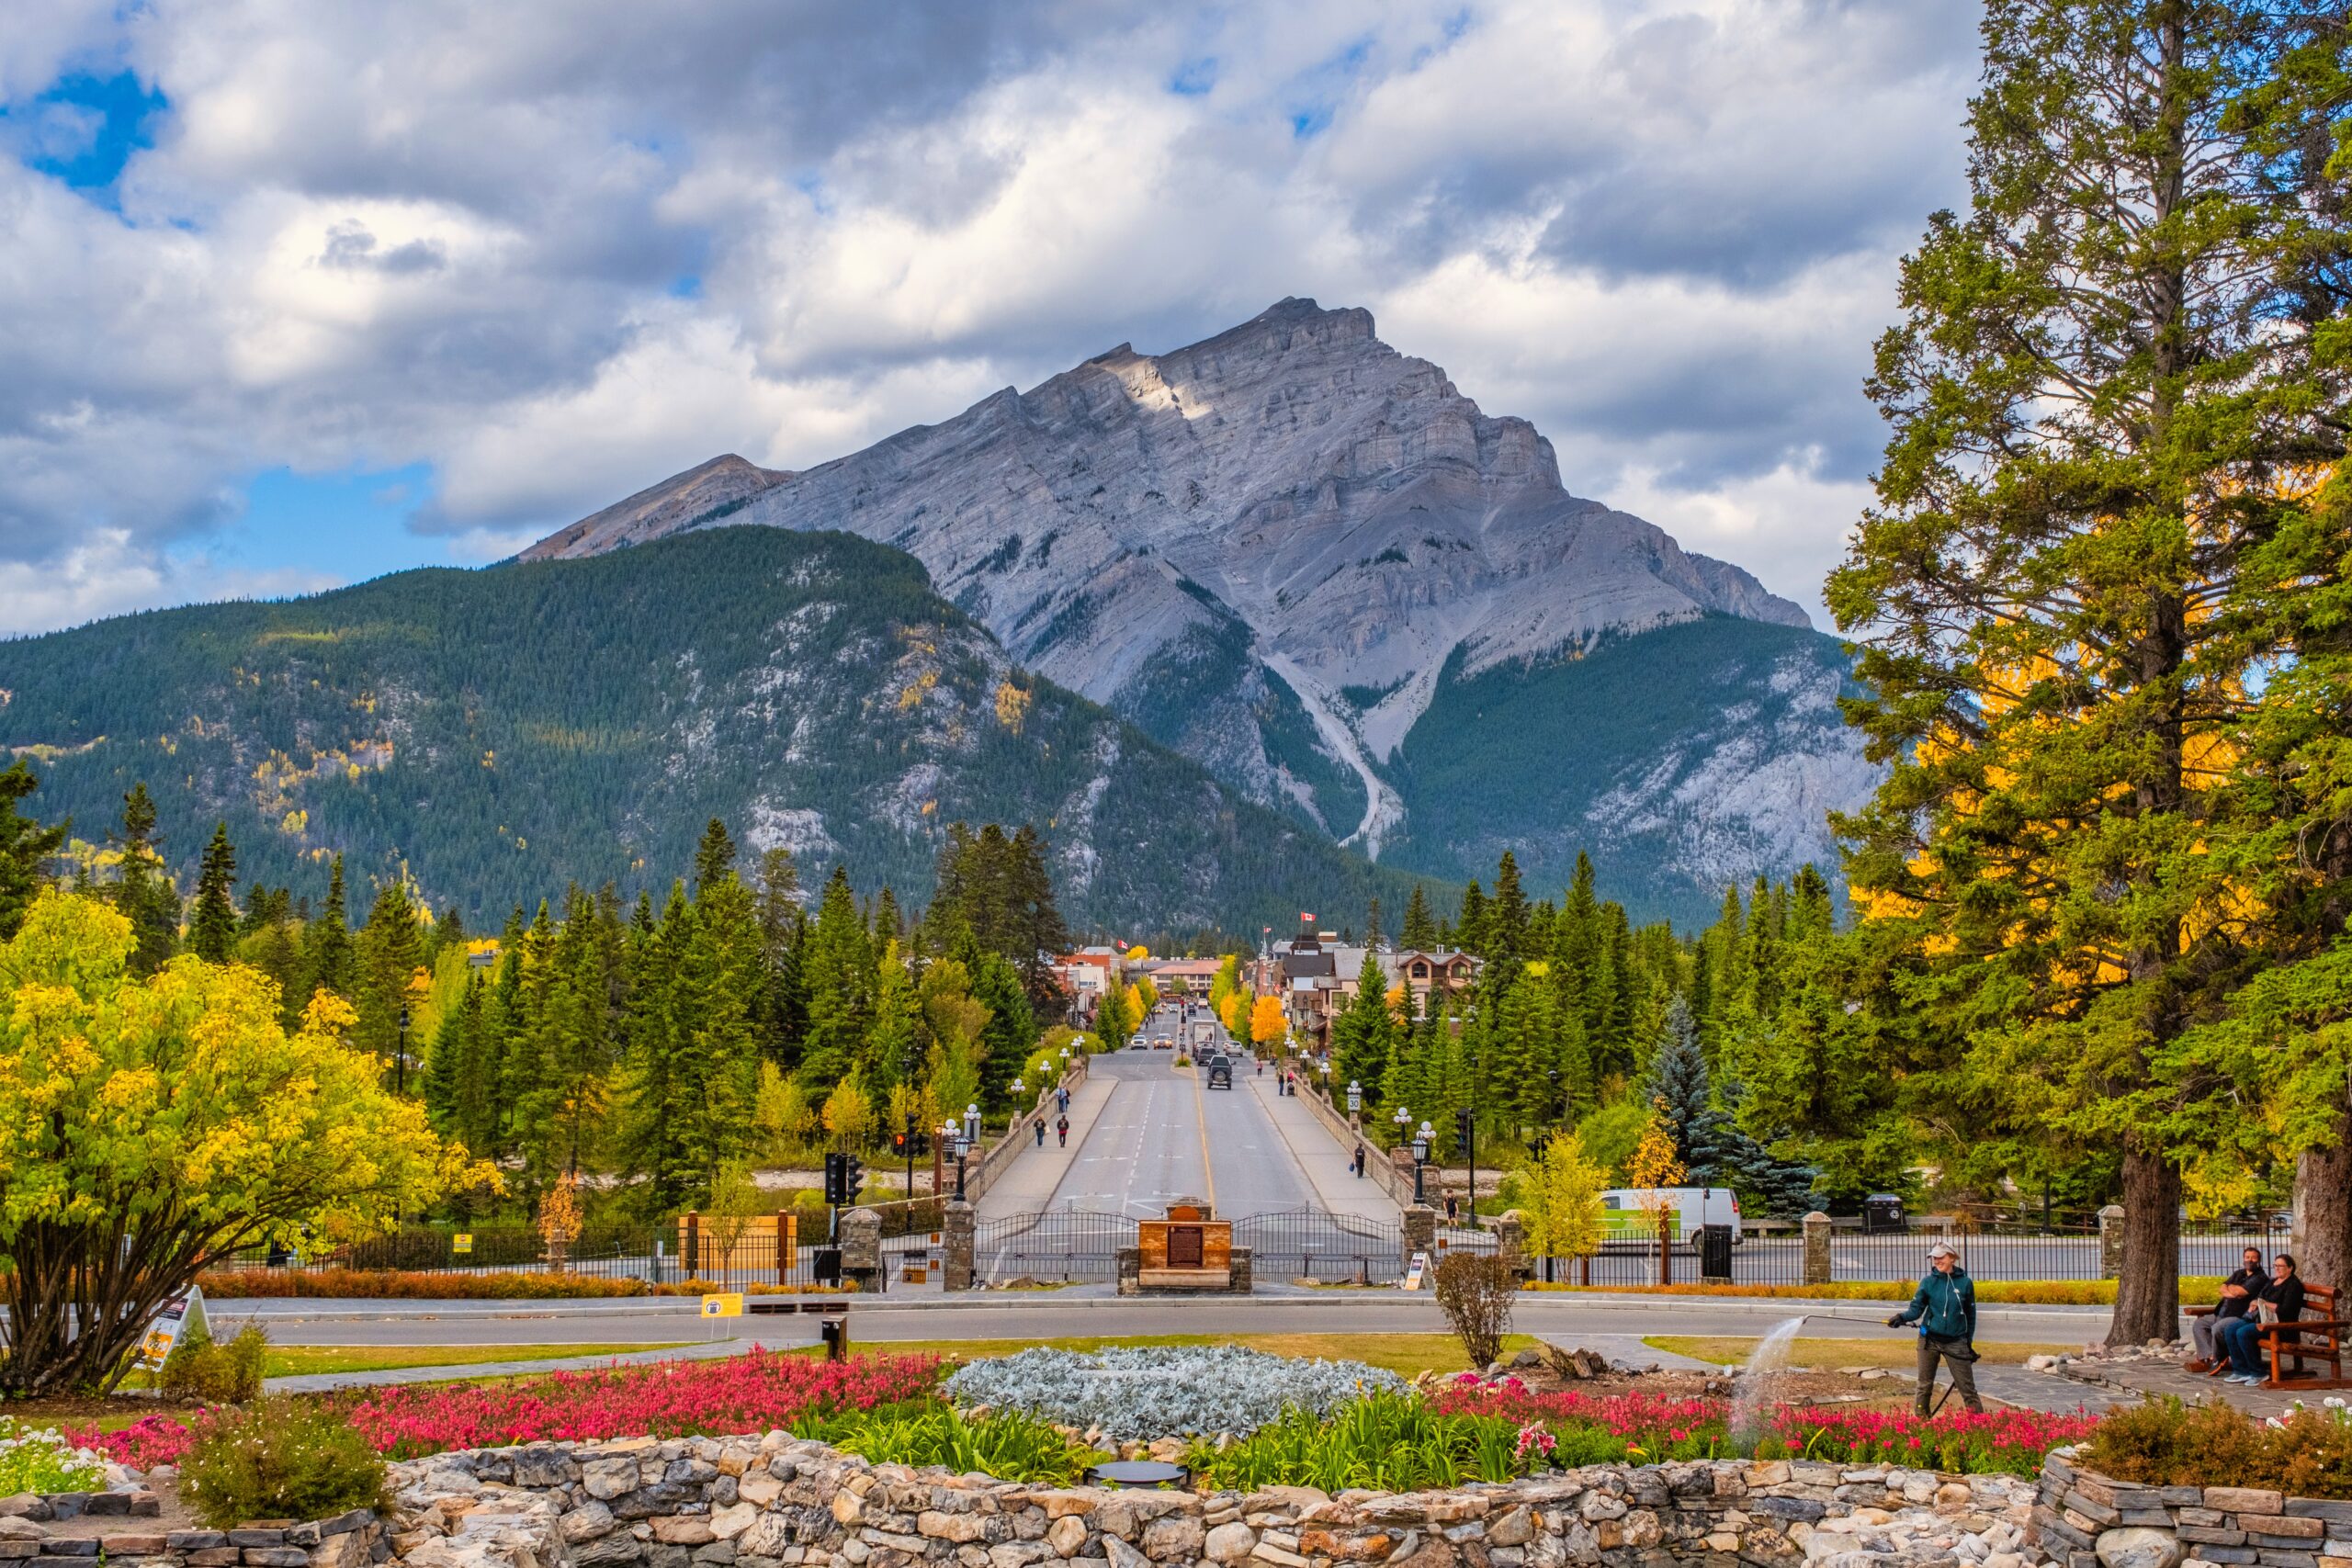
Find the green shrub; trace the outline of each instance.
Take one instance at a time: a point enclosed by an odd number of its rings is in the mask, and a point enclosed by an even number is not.
[[[1327,1421],[1295,1410],[1221,1452],[1196,1438],[1186,1461],[1197,1479],[1215,1488],[1253,1491],[1271,1485],[1309,1485],[1335,1494],[1350,1487],[1404,1492],[1453,1486],[1471,1480],[1500,1483],[1527,1473],[1532,1466],[1520,1443],[1521,1423],[1506,1417],[1440,1413],[1412,1394],[1376,1390],[1340,1409]],[[1577,1433],[1578,1452],[1561,1462],[1598,1462],[1623,1458],[1625,1442],[1603,1433],[1589,1440]]]
[[[180,1491],[185,1501],[210,1527],[220,1529],[253,1518],[317,1519],[356,1507],[379,1507],[385,1503],[385,1461],[366,1438],[330,1405],[284,1398],[264,1401],[237,1415],[223,1415],[206,1423],[181,1460]]]
[[[2352,1411],[2335,1399],[2319,1408],[2298,1408],[2273,1426],[2222,1403],[2188,1404],[2172,1396],[2109,1413],[2095,1429],[2080,1461],[2089,1469],[2115,1479],[2153,1485],[2214,1485],[2266,1488],[2315,1499],[2352,1499]]]
[[[1101,1456],[1076,1444],[1052,1425],[1018,1411],[999,1411],[972,1420],[944,1407],[907,1413],[865,1412],[842,1422],[827,1439],[842,1450],[876,1462],[944,1467],[958,1473],[978,1472],[1006,1482],[1069,1484],[1080,1479],[1087,1467]]]
[[[224,1346],[200,1329],[183,1336],[168,1356],[159,1376],[160,1390],[167,1398],[198,1400],[205,1403],[242,1404],[258,1398],[262,1394],[265,1359],[269,1341],[258,1325],[249,1325]]]

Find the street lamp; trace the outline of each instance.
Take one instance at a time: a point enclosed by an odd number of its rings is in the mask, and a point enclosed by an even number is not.
[[[980,1111],[977,1103],[968,1103],[965,1115],[966,1125],[964,1138],[966,1145],[975,1145],[978,1142],[980,1134]],[[1014,1116],[1017,1122],[1017,1111]]]
[[[1417,1205],[1424,1202],[1424,1168],[1434,1132],[1427,1122],[1423,1122],[1412,1140],[1411,1147],[1415,1164],[1415,1179],[1414,1201]]]

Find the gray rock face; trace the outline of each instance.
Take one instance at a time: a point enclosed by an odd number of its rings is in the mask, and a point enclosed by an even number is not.
[[[1657,526],[1564,489],[1551,445],[1522,419],[1485,415],[1438,367],[1379,342],[1369,312],[1288,299],[1250,321],[1193,346],[1148,356],[1125,344],[1023,393],[1008,388],[944,423],[911,428],[852,456],[789,475],[724,457],[565,528],[525,552],[530,558],[598,553],[690,526],[743,523],[849,530],[914,553],[943,592],[984,622],[1017,660],[1118,709],[1257,799],[1282,806],[1375,854],[1408,812],[1387,765],[1446,679],[1466,678],[1506,662],[1567,658],[1603,637],[1722,615],[1802,628],[1806,615],[1736,567],[1686,552]],[[1850,771],[1775,794],[1811,806],[1824,786],[1848,801]],[[1783,844],[1792,829],[1742,822],[1734,837]]]

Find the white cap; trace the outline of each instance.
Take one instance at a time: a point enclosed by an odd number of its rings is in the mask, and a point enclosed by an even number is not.
[[[1951,1257],[1957,1258],[1960,1255],[1957,1249],[1948,1243],[1939,1242],[1932,1246],[1928,1256],[1931,1260],[1939,1257]]]

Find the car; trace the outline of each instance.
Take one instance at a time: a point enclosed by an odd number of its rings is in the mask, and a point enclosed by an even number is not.
[[[1204,1087],[1209,1089],[1224,1089],[1229,1091],[1232,1088],[1233,1065],[1227,1056],[1219,1055],[1209,1058]]]
[[[1170,1050],[1173,1048],[1172,1039],[1163,1036],[1155,1038],[1151,1043],[1152,1049],[1159,1050]]]

